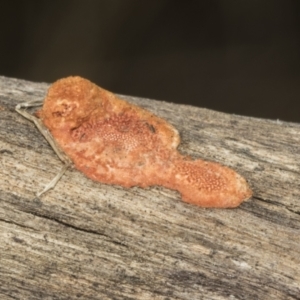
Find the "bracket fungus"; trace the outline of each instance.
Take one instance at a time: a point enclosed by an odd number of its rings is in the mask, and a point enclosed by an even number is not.
[[[50,87],[41,109],[37,111],[34,123],[39,123],[41,128],[47,128],[51,134],[52,145],[62,160],[67,164],[71,161],[75,168],[84,173],[87,177],[102,183],[120,185],[127,188],[135,186],[144,187],[160,185],[180,192],[183,201],[204,207],[219,207],[226,208],[238,206],[241,202],[251,197],[252,193],[245,179],[231,169],[218,163],[192,159],[179,153],[177,149],[180,139],[178,131],[164,119],[158,117],[144,109],[120,99],[114,94],[99,87],[87,80],[80,77],[67,77],[56,82]],[[20,106],[16,109],[20,112]]]

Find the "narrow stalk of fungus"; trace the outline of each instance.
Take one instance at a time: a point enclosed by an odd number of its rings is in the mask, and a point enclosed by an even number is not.
[[[125,187],[137,186],[142,187],[161,185],[180,192],[184,201],[204,207],[220,207],[225,208],[238,206],[241,202],[251,197],[252,193],[244,178],[231,169],[217,163],[200,160],[193,160],[180,154],[177,150],[180,140],[177,130],[166,121],[139,107],[120,99],[113,94],[80,77],[69,77],[57,81],[50,87],[42,108],[36,114],[45,127],[49,130],[55,142],[59,148],[72,162],[76,168],[93,180],[108,184],[116,184]]]

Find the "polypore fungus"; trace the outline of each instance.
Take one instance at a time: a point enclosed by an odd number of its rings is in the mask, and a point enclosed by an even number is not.
[[[231,169],[217,163],[191,159],[180,154],[177,150],[180,140],[177,130],[166,121],[139,107],[120,99],[113,94],[80,77],[69,77],[57,81],[50,87],[42,108],[36,114],[48,129],[59,147],[73,163],[76,168],[93,180],[108,184],[116,184],[125,187],[137,186],[142,187],[161,185],[180,192],[184,201],[204,207],[235,207],[250,197],[252,193],[244,178]]]

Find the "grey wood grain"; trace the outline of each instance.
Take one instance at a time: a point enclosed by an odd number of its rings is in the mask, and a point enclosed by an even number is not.
[[[10,78],[0,77],[0,299],[212,299],[300,299],[300,124],[230,115],[201,108],[179,105],[146,99],[123,96],[127,100],[144,107],[169,121],[179,130],[182,140],[179,150],[193,157],[217,161],[233,168],[247,178],[254,192],[254,197],[235,209],[205,209],[183,203],[176,192],[161,187],[124,189],[91,181],[74,169],[68,170],[56,187],[38,199],[34,197],[35,192],[40,191],[55,175],[61,167],[61,162],[33,124],[16,113],[13,109],[17,103],[44,98],[48,84],[31,82]]]

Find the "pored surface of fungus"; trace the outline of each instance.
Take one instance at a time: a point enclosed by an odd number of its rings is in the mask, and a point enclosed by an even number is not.
[[[93,180],[108,184],[116,184],[124,187],[161,185],[180,192],[184,201],[204,207],[236,207],[243,201],[251,197],[252,193],[244,178],[231,169],[217,163],[200,160],[193,160],[180,154],[177,150],[180,140],[177,130],[166,121],[139,107],[120,99],[113,94],[80,77],[69,77],[57,81],[50,87],[42,108],[37,115],[49,130],[61,149],[71,160],[77,169]]]

